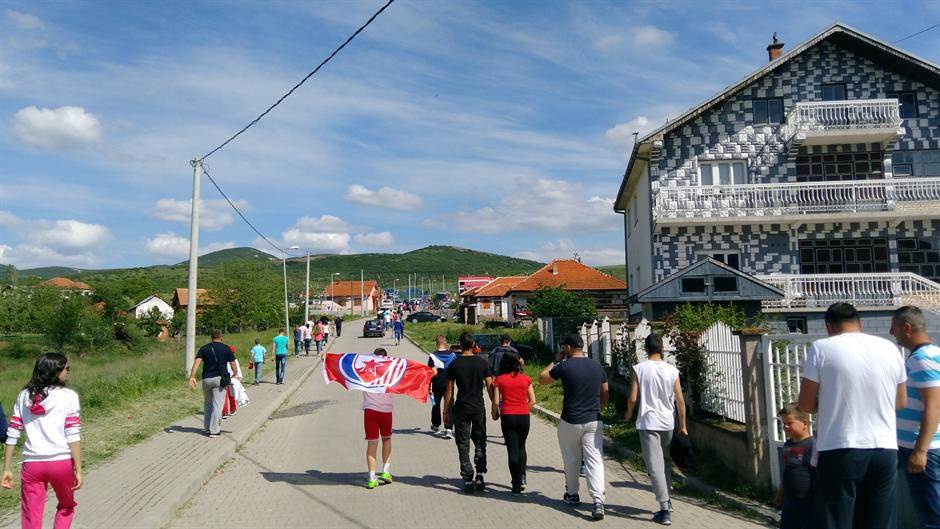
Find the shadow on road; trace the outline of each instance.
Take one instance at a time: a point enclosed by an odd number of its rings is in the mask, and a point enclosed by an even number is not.
[[[270,416],[272,420],[308,415],[315,413],[319,410],[337,403],[337,400],[321,400],[319,401],[315,401],[303,403],[279,410]]]

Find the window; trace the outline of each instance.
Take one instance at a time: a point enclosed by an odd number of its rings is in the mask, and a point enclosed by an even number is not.
[[[788,332],[796,334],[807,334],[807,317],[787,317],[786,321],[788,330]]]
[[[827,153],[817,152],[811,153],[807,150],[802,149],[795,159],[797,181],[802,182],[883,179],[883,154],[878,145],[860,144],[854,152],[831,152]]]
[[[714,292],[738,292],[738,286],[737,277],[731,276],[716,276],[714,279]]]
[[[756,124],[779,124],[783,123],[783,98],[771,98],[769,99],[755,99],[753,102],[753,122]]]
[[[710,257],[735,269],[740,271],[740,254],[736,252],[714,252],[702,251],[697,254],[699,259],[706,256]]]
[[[888,98],[898,99],[900,106],[900,118],[918,118],[917,100],[915,92],[889,92],[887,95]]]
[[[898,254],[899,268],[901,272],[912,272],[935,281],[940,280],[940,249],[933,239],[925,237],[926,238],[898,238]]]
[[[880,272],[887,272],[891,270],[888,247],[888,242],[886,238],[859,238],[851,239],[799,240],[800,273],[805,274],[865,273]]]
[[[895,176],[933,177],[940,176],[940,150],[905,150],[892,152],[892,159]]]
[[[708,162],[699,164],[700,172],[700,183],[707,186],[716,185],[730,185],[734,184],[741,185],[746,183],[746,167],[744,162],[737,161],[735,162]]]
[[[894,173],[893,173],[895,177],[908,177],[913,176],[913,168],[912,164],[896,164],[892,167],[894,168]]]
[[[846,100],[846,85],[841,83],[835,83],[831,84],[822,84],[822,101],[841,101]]]
[[[688,278],[682,278],[681,289],[683,293],[706,293],[706,282],[704,277],[690,277]]]

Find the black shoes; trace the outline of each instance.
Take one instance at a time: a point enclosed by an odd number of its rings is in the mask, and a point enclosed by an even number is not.
[[[473,481],[465,481],[464,483],[463,492],[468,494],[472,494],[476,491],[475,486]]]
[[[581,504],[581,500],[578,494],[571,494],[565,493],[563,497],[563,501],[569,505],[576,506]]]
[[[478,473],[475,478],[475,488],[477,492],[484,492],[486,487],[483,475]]]

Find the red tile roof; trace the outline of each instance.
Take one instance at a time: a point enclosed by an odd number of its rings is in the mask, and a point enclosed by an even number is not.
[[[90,286],[82,282],[72,280],[62,277],[55,277],[41,283],[41,285],[46,286],[63,289],[84,290],[92,290]]]
[[[364,282],[356,281],[337,281],[332,284],[333,290],[331,295],[329,283],[323,290],[324,295],[328,296],[343,297],[358,297],[364,292],[365,296],[369,297],[376,294],[373,290],[377,291],[379,288],[378,283],[374,280],[368,280]],[[360,286],[362,283],[362,289]]]
[[[527,279],[525,276],[511,276],[507,277],[498,277],[485,285],[474,289],[473,297],[503,297],[514,287]]]
[[[173,305],[176,307],[188,307],[188,288],[176,288],[174,294]],[[196,288],[197,296],[197,310],[199,305],[212,304],[212,302],[209,298],[207,289],[202,289]]]
[[[623,281],[574,260],[555,260],[534,273],[526,279],[511,288],[509,292],[532,292],[541,287],[556,287],[563,286],[565,290],[590,291],[615,290],[627,290],[627,285]]]

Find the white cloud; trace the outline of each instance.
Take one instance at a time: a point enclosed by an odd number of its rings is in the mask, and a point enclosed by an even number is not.
[[[316,233],[340,232],[344,232],[350,229],[349,225],[342,219],[333,215],[325,214],[317,218],[306,216],[302,217],[295,223],[294,228],[302,231]]]
[[[671,45],[674,41],[674,34],[651,25],[634,28],[630,32],[631,41],[635,47],[656,46],[666,46]]]
[[[220,200],[200,200],[200,227],[212,231],[219,229],[234,222],[234,213],[226,201]],[[176,222],[189,226],[191,218],[191,208],[192,200],[178,200],[170,198],[158,199],[154,207],[153,216],[160,220]],[[249,207],[246,200],[234,200],[235,205],[244,212]]]
[[[34,29],[42,27],[43,24],[40,18],[34,15],[10,9],[6,9],[5,13],[7,18],[13,22],[19,27],[23,29]]]
[[[452,218],[458,230],[467,232],[488,233],[498,233],[516,230],[555,233],[563,235],[573,232],[581,233],[612,230],[619,228],[618,217],[613,211],[613,199],[598,196],[584,197],[579,185],[563,180],[535,179],[522,179],[516,189],[509,191],[496,208],[488,206],[472,211],[457,212]]]
[[[385,232],[373,233],[358,234],[354,236],[354,242],[359,245],[374,247],[391,247],[394,243],[394,238],[390,232],[386,231]]]
[[[606,140],[610,143],[622,149],[631,149],[634,141],[634,132],[640,132],[638,137],[642,137],[647,133],[656,128],[647,116],[638,116],[626,123],[620,123],[606,130],[604,135]]]
[[[536,250],[518,252],[517,257],[544,262],[548,262],[554,259],[571,259],[576,253],[584,263],[593,266],[612,265],[624,262],[625,256],[623,248],[587,246],[577,244],[567,237],[554,242],[548,242],[542,245]]]
[[[303,216],[295,224],[282,233],[282,247],[296,246],[314,253],[347,253],[350,249],[350,242],[352,238],[349,232],[350,228],[347,222],[337,216],[325,214],[319,217]],[[256,245],[260,244],[256,240]]]
[[[183,259],[189,255],[189,239],[178,235],[172,232],[167,232],[155,235],[153,238],[146,239],[144,247],[147,252],[152,255],[157,257],[171,259]],[[223,242],[221,243],[211,243],[208,245],[200,246],[199,251],[200,255],[234,247],[236,246],[234,242]]]
[[[395,189],[388,187],[382,187],[376,191],[371,190],[359,184],[350,185],[345,199],[350,202],[361,204],[387,207],[407,211],[413,211],[418,209],[421,205],[421,201],[420,197],[412,193]]]
[[[103,135],[101,123],[96,116],[81,107],[65,106],[53,109],[30,106],[18,110],[12,119],[12,132],[25,144],[50,150],[66,150],[100,141]]]
[[[9,263],[21,267],[52,265],[92,266],[100,261],[99,257],[101,245],[111,239],[111,232],[105,226],[73,220],[32,220],[22,219],[8,212],[0,211],[0,226],[23,241],[15,246],[1,243],[0,262]]]

